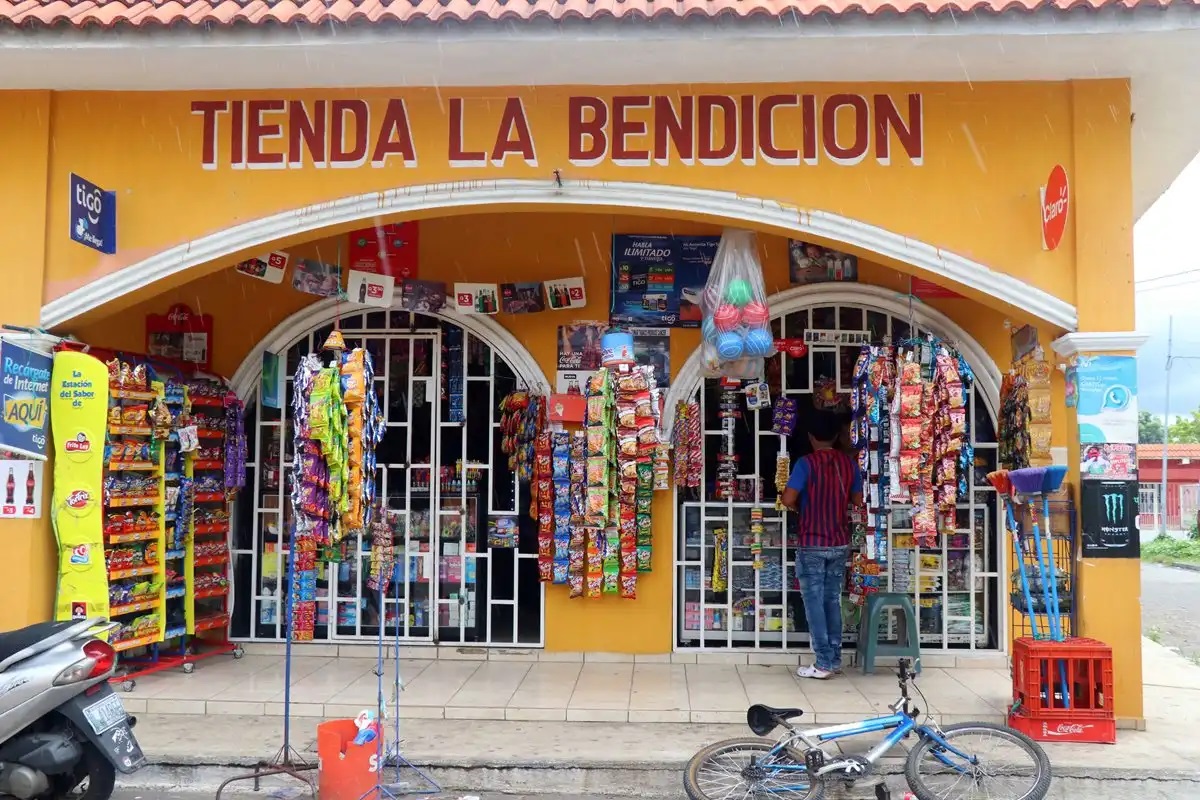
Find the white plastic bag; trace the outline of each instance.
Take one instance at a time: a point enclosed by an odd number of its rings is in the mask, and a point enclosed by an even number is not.
[[[723,233],[701,300],[702,318],[702,353],[708,374],[744,380],[762,378],[765,360],[776,352],[761,265],[759,261],[755,235],[750,231],[726,229]]]

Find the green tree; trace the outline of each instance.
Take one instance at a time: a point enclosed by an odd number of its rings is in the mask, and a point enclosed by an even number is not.
[[[1161,444],[1163,441],[1163,426],[1160,418],[1146,411],[1139,411],[1138,417],[1139,437],[1138,436],[1139,443],[1152,444]]]
[[[1169,442],[1174,443],[1200,443],[1200,408],[1185,416],[1177,417],[1169,429]]]

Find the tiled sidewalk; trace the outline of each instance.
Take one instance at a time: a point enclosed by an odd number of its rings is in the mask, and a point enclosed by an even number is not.
[[[538,721],[689,723],[743,723],[747,706],[756,702],[804,708],[806,724],[852,721],[883,710],[898,696],[894,671],[883,667],[869,677],[849,668],[845,675],[821,682],[794,678],[794,656],[769,656],[792,664],[750,664],[745,656],[726,660],[744,663],[696,663],[697,655],[634,656],[467,651],[427,648],[406,652],[400,663],[406,688],[401,697],[402,715],[409,718]],[[251,650],[241,661],[223,657],[197,664],[191,676],[175,671],[138,678],[133,693],[122,694],[130,713],[277,716],[283,713],[284,668],[282,656]],[[294,655],[292,666],[292,714],[312,718],[351,717],[375,703],[377,694],[373,648],[342,649],[340,657]],[[952,661],[963,666],[936,667],[931,656],[918,683],[930,706],[947,722],[974,720],[1001,721],[1011,697],[1011,680],[995,656]],[[385,662],[385,699],[391,697],[392,662]],[[700,656],[701,662],[721,661],[722,655]]]

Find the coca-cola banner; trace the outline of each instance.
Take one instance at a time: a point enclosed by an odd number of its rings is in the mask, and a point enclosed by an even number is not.
[[[27,460],[0,460],[0,476],[5,479],[3,501],[0,505],[0,519],[37,519],[42,517],[42,498],[44,482],[43,478],[45,463],[41,461]]]

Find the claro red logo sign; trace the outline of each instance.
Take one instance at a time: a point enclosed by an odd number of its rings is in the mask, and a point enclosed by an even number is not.
[[[1061,242],[1065,231],[1070,206],[1069,186],[1065,169],[1060,165],[1054,165],[1041,192],[1042,234],[1044,250],[1055,250]]]
[[[81,432],[73,439],[67,440],[64,444],[64,450],[68,453],[78,453],[89,452],[91,448],[91,442],[85,434]]]

